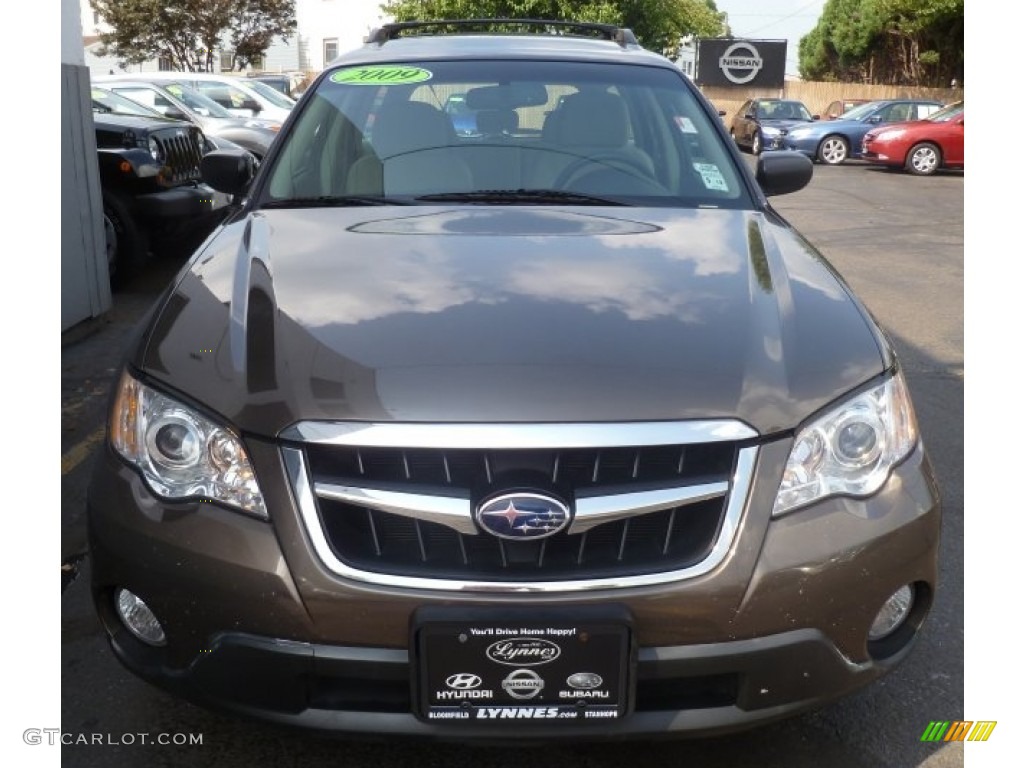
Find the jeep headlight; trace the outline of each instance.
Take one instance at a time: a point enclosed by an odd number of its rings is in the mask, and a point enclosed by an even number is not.
[[[266,519],[268,514],[252,465],[238,436],[231,430],[198,413],[193,409],[141,383],[125,371],[119,383],[109,425],[110,440],[115,450],[127,461],[138,469],[154,494],[169,500],[207,499],[225,504]]]
[[[886,481],[892,469],[910,453],[918,441],[917,424],[906,383],[901,373],[897,372],[883,383],[848,400],[799,430],[790,453],[773,509],[773,515],[778,515],[828,496],[841,495],[864,497],[876,492]]]
[[[148,140],[148,149],[151,156],[157,163],[163,164],[164,160],[164,153],[162,148],[158,141],[151,136]]]

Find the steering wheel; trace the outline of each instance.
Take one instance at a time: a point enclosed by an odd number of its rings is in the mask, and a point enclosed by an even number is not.
[[[573,184],[592,174],[611,171],[639,180],[648,185],[661,186],[639,162],[618,152],[598,152],[591,155],[580,157],[572,162],[562,170],[553,182],[554,189],[571,189]]]

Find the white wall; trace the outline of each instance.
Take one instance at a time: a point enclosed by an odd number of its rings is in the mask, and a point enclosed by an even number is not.
[[[300,33],[309,38],[309,62],[312,69],[319,71],[327,64],[323,59],[323,40],[335,37],[338,41],[338,52],[342,53],[361,46],[364,38],[371,29],[389,21],[380,11],[381,0],[296,0],[297,18]]]

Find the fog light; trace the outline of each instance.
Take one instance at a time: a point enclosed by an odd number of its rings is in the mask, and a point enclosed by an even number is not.
[[[167,642],[163,629],[153,613],[140,597],[125,589],[118,589],[115,595],[115,603],[120,619],[133,635],[147,644],[154,646],[163,646]]]
[[[871,641],[879,640],[891,634],[902,624],[909,614],[913,603],[913,588],[909,585],[904,585],[889,597],[877,615],[869,630],[868,637]]]

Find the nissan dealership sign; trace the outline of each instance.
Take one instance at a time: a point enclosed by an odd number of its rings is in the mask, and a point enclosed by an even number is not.
[[[725,39],[699,39],[697,45],[696,82],[700,85],[719,86],[782,87],[784,83],[787,41],[777,41]]]

